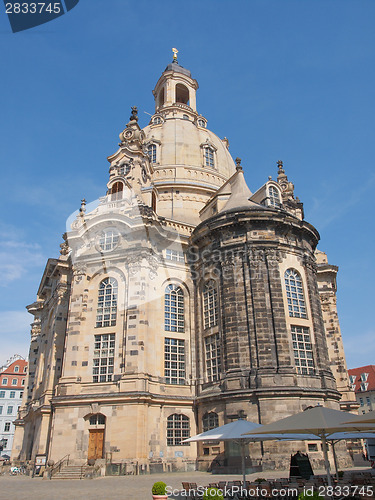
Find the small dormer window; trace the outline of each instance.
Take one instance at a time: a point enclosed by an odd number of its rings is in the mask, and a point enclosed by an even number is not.
[[[269,186],[268,190],[269,198],[269,205],[275,207],[275,208],[279,208],[281,205],[280,197],[279,192],[274,186]]]
[[[154,125],[158,125],[161,124],[162,121],[160,117],[156,117],[155,119],[154,117],[153,123]]]
[[[366,382],[368,378],[368,373],[361,373],[361,374],[360,378],[362,382]]]
[[[147,152],[151,163],[156,163],[156,145],[154,144],[150,144],[147,148]]]
[[[185,120],[189,120],[189,116],[185,114],[183,114],[183,119]]]
[[[208,146],[204,147],[204,165],[205,167],[214,168],[215,164],[214,163],[214,150],[212,147]]]
[[[201,128],[206,128],[206,122],[202,119],[198,119],[198,126],[203,127]]]

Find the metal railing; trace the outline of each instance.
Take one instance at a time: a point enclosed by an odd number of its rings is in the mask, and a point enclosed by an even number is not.
[[[55,464],[52,467],[50,473],[50,479],[52,479],[53,475],[56,473],[61,471],[61,468],[66,461],[66,465],[70,464],[69,463],[70,454],[68,454],[61,459]]]

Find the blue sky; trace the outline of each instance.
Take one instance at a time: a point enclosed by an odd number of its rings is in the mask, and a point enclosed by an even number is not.
[[[375,2],[371,0],[212,0],[180,2],[175,1],[80,0],[79,4],[69,13],[45,25],[12,35],[5,13],[0,14],[0,37],[2,52],[0,143],[1,178],[0,265],[2,269],[0,321],[1,348],[0,365],[13,353],[27,356],[31,316],[25,310],[25,305],[33,303],[47,257],[58,257],[67,217],[79,207],[81,198],[92,201],[105,194],[108,175],[107,156],[116,152],[119,134],[127,123],[131,106],[138,105],[141,126],[145,126],[155,107],[151,90],[172,56],[171,47],[179,48],[179,62],[190,70],[199,83],[198,109],[208,120],[208,127],[222,137],[229,137],[231,155],[241,157],[250,189],[254,191],[271,176],[277,176],[276,160],[283,159],[286,172],[295,185],[295,193],[304,203],[306,219],[317,227],[321,235],[320,248],[328,253],[329,261],[339,266],[338,309],[349,368],[374,363],[375,327],[372,319],[374,271],[373,260],[374,246],[373,199],[375,187],[374,114],[375,94]]]

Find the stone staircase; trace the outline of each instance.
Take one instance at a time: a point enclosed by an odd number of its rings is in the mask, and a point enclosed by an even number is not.
[[[85,479],[85,474],[87,467],[86,465],[82,466],[78,465],[63,465],[59,471],[55,471],[52,476],[51,478],[52,480],[57,479]]]

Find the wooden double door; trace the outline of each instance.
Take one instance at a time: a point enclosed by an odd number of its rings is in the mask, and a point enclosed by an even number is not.
[[[88,459],[98,459],[103,458],[104,436],[104,429],[90,429],[89,432],[89,440],[88,455]]]

